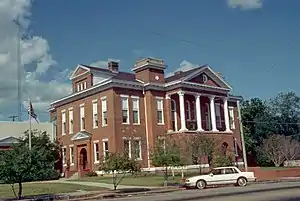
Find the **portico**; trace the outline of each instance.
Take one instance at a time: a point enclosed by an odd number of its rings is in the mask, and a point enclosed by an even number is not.
[[[215,95],[182,90],[171,93],[167,93],[166,98],[168,100],[170,100],[166,102],[172,106],[166,106],[171,109],[171,117],[169,123],[169,132],[184,132],[188,131],[203,132],[209,131],[210,132],[223,132],[232,133],[232,130],[230,128],[230,119],[228,109],[228,96]]]

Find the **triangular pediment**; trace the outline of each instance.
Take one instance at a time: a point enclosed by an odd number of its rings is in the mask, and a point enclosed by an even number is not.
[[[77,140],[85,140],[90,139],[91,135],[91,134],[85,131],[81,131],[77,133],[70,139],[74,141]]]
[[[78,65],[75,70],[71,73],[70,78],[70,80],[74,79],[76,77],[86,73],[90,71],[90,69],[84,66],[80,65]]]
[[[14,143],[18,143],[19,141],[19,139],[11,136],[7,136],[9,137],[2,138],[0,139],[0,143],[10,144]]]
[[[215,72],[208,66],[205,67],[200,69],[187,76],[183,79],[183,81],[206,85],[210,86],[223,88],[228,89],[232,89],[232,88],[219,74]]]

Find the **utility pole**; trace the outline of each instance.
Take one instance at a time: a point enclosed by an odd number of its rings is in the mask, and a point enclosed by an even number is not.
[[[20,48],[21,44],[21,26],[19,23],[18,19],[14,21],[17,28],[17,68],[18,84],[17,88],[18,94],[18,100],[17,98],[18,104],[18,113],[17,118],[18,116],[18,121],[22,121],[22,75],[23,77],[22,73],[21,60],[21,53]]]
[[[248,170],[247,155],[246,150],[244,136],[243,130],[243,126],[241,117],[240,102],[241,101],[237,101],[238,116],[240,131],[241,139],[242,147],[243,159],[245,171],[249,171]]]

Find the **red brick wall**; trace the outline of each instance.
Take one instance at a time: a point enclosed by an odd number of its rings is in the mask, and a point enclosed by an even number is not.
[[[300,177],[300,167],[290,168],[269,169],[266,169],[259,167],[249,167],[247,171],[254,172],[255,178],[256,176],[258,180],[272,180],[289,177]],[[243,171],[242,168],[241,170]]]

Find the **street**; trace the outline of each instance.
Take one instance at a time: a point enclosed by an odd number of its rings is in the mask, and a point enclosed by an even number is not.
[[[246,187],[229,187],[211,188],[203,190],[184,190],[171,193],[152,195],[138,196],[134,197],[118,198],[118,200],[131,201],[137,201],[143,199],[143,201],[178,201],[191,200],[196,201],[200,200],[211,201],[267,201],[300,201],[300,182],[286,182],[282,183],[255,184],[251,184]],[[112,201],[117,199],[106,199],[106,201]]]

